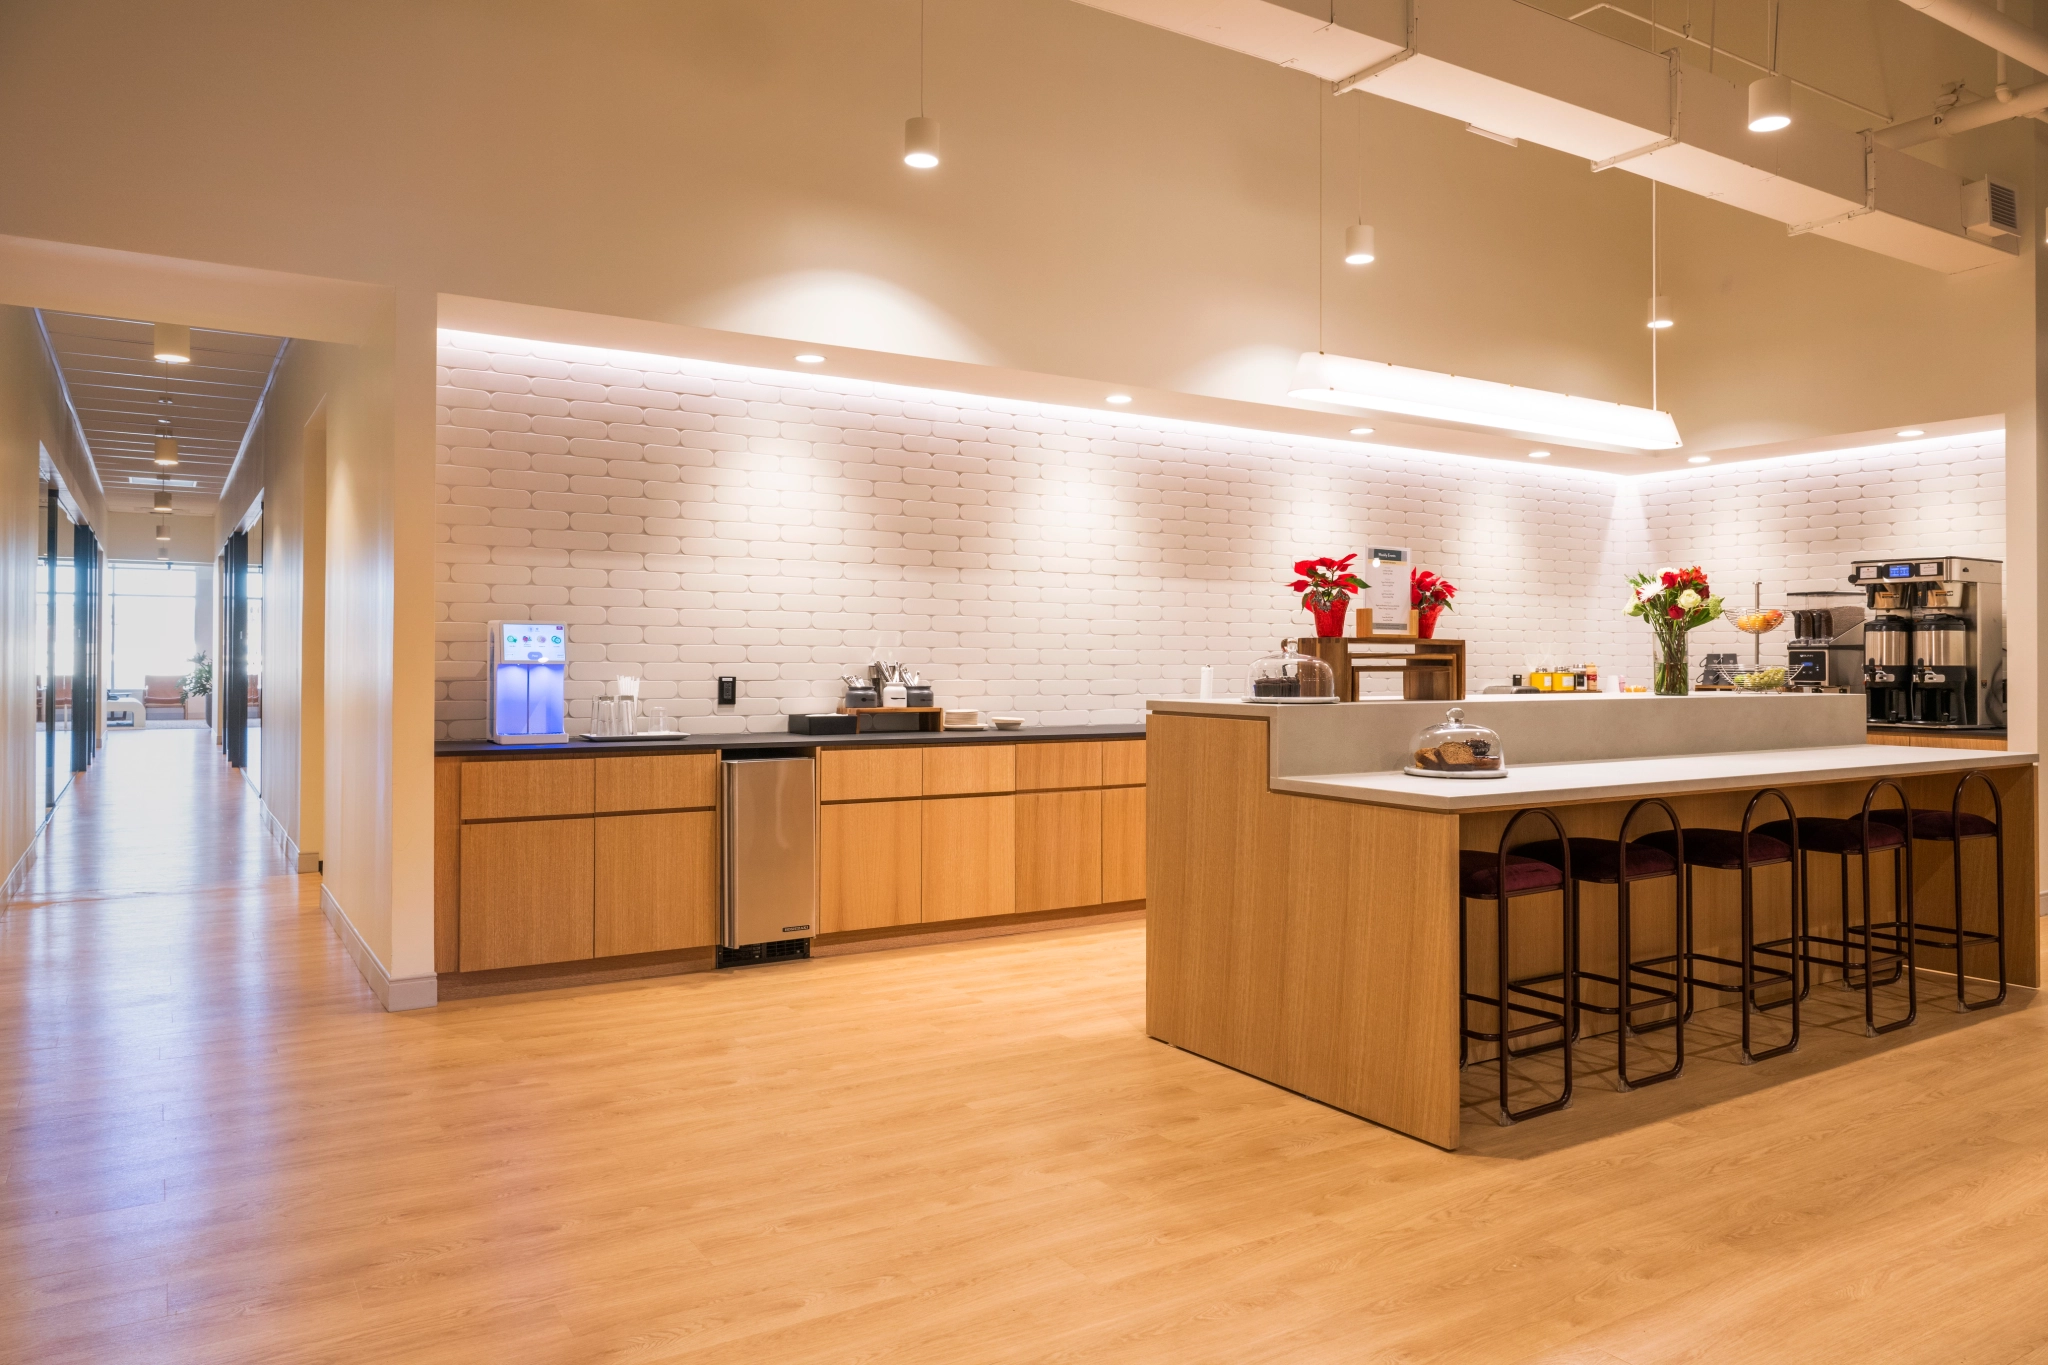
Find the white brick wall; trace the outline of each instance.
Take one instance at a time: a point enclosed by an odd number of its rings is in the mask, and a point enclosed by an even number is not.
[[[1318,441],[659,357],[445,333],[440,372],[437,733],[453,739],[482,734],[486,622],[497,616],[570,622],[572,714],[620,672],[642,676],[644,703],[665,705],[695,732],[784,729],[784,714],[836,705],[839,674],[858,670],[878,641],[933,679],[945,704],[1014,713],[1040,724],[1137,719],[1145,696],[1191,692],[1200,663],[1219,664],[1219,687],[1241,689],[1245,665],[1285,637],[1313,629],[1284,586],[1295,558],[1401,543],[1464,590],[1440,632],[1472,641],[1472,686],[1500,681],[1537,659],[1646,672],[1646,632],[1617,610],[1626,572],[1680,556],[1699,490],[1733,480],[1730,499],[1709,498],[1704,557],[1742,550],[1742,516],[1761,518],[1775,498],[1764,477],[1733,470],[1634,482],[1565,470],[1391,452]],[[1872,517],[1871,497],[1889,498],[1889,535],[1925,537],[1922,470],[1903,461],[1886,480],[1915,479],[1914,491],[1838,498],[1838,516]],[[1996,451],[1983,453],[1974,516],[2002,523]],[[723,714],[712,704],[719,673],[741,679],[741,703]],[[1798,555],[1825,556],[1817,514],[1808,510]]]

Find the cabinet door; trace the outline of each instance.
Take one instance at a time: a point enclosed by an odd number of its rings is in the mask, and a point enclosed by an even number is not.
[[[537,759],[464,761],[461,768],[461,810],[464,820],[507,819],[589,814],[592,810],[593,759],[574,758]]]
[[[908,747],[824,749],[819,754],[819,798],[820,802],[913,798],[922,794],[922,758],[920,749]]]
[[[576,818],[464,825],[462,832],[462,865],[460,875],[460,962],[463,972],[586,959],[593,957],[593,819]]]
[[[1102,743],[1097,741],[1071,742],[1024,743],[1017,746],[1016,769],[1016,786],[1019,791],[1044,789],[1098,787],[1102,784]]]
[[[957,743],[946,747],[935,746],[922,751],[922,792],[926,797],[989,793],[1006,793],[1015,790],[1015,758],[1017,746],[1007,744]]]
[[[718,834],[716,814],[708,810],[673,813],[599,817],[595,822],[595,956],[602,957],[713,945],[718,937]]]
[[[650,754],[617,756],[594,760],[594,809],[598,812],[652,811],[715,807],[718,760],[716,754]]]
[[[1101,790],[1021,794],[1016,797],[1016,910],[1021,913],[1098,904],[1103,900],[1102,857],[1103,815]]]
[[[924,923],[1010,914],[1015,911],[1015,798],[1006,795],[928,800],[923,801],[922,919]]]
[[[917,801],[882,801],[823,806],[820,810],[820,844],[821,913],[820,932],[829,933],[919,922],[921,911],[921,803]]]
[[[1145,745],[1144,740],[1106,741],[1102,747],[1102,781],[1104,786],[1141,785],[1146,782]]]
[[[1142,787],[1121,787],[1102,792],[1103,812],[1102,858],[1102,900],[1106,903],[1143,899],[1145,895],[1146,855],[1146,789]]]

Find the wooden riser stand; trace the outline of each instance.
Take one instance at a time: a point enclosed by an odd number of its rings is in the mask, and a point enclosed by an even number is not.
[[[1297,650],[1321,660],[1332,668],[1338,698],[1346,703],[1358,700],[1358,674],[1392,672],[1401,674],[1403,699],[1461,701],[1466,697],[1466,641],[1446,639],[1425,639],[1412,633],[1343,637],[1300,637]],[[1371,647],[1354,652],[1354,646]]]

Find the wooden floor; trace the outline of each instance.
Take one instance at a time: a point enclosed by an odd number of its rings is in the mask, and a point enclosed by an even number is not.
[[[1605,1053],[1591,1049],[1581,1101],[1564,1115],[1501,1131],[1472,1109],[1463,1153],[1442,1153],[1144,1038],[1142,926],[1125,924],[382,1014],[320,918],[313,879],[287,876],[237,778],[221,770],[199,731],[118,735],[54,822],[34,897],[0,916],[0,1071],[6,1126],[4,1214],[0,1214],[0,1360],[11,1362],[981,1362],[2020,1362],[2048,1365],[2048,1012],[2025,998],[1964,1028],[1931,988],[1913,1037],[1880,1045],[1832,1019],[1796,1057],[1743,1069],[1709,1046],[1677,1084],[1626,1096],[1606,1090]]]

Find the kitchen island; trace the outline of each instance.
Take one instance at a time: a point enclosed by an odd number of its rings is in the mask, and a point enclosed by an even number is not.
[[[1877,778],[1896,779],[1917,807],[1947,809],[1959,774],[1984,770],[2002,798],[2008,867],[2003,918],[2012,983],[2037,985],[2036,755],[1865,744],[1862,698],[1847,695],[1483,697],[1459,703],[1467,718],[1498,732],[1510,770],[1500,780],[1450,781],[1403,775],[1415,734],[1444,717],[1445,703],[1388,701],[1308,707],[1165,700],[1150,703],[1147,1016],[1151,1036],[1446,1149],[1459,1144],[1459,850],[1494,850],[1511,812],[1534,805],[1556,810],[1569,835],[1613,838],[1630,804],[1646,795],[1666,798],[1686,825],[1737,828],[1751,794],[1767,786],[1785,789],[1800,816],[1852,816]],[[1739,935],[1734,875],[1699,876],[1693,910],[1696,951],[1732,955]],[[1923,841],[1913,850],[1921,919],[1952,923],[1950,850]],[[1586,887],[1580,961],[1589,970],[1613,971],[1611,889]],[[1669,950],[1672,887],[1668,880],[1637,891],[1638,953]],[[1774,936],[1790,933],[1788,870],[1782,865],[1757,873],[1759,923]],[[1474,990],[1490,987],[1492,902],[1469,916]],[[1516,940],[1515,975],[1556,968],[1555,929]],[[1838,932],[1842,906],[1817,862],[1810,915],[1815,933]],[[1922,970],[1946,971],[1948,954],[1922,947]],[[1523,824],[1529,841],[1549,837],[1547,826]],[[1988,879],[1988,854],[1966,875]],[[1938,1007],[1938,995],[1923,986],[1923,1008]],[[1988,971],[1988,949],[1971,966]]]

